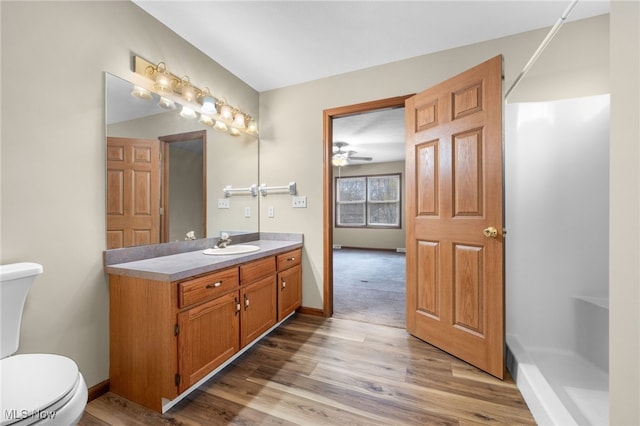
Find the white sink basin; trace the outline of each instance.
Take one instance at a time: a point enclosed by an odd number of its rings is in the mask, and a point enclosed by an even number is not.
[[[209,255],[229,255],[247,253],[258,251],[261,247],[254,245],[241,244],[237,245],[231,245],[224,248],[210,248],[203,251],[204,254]]]

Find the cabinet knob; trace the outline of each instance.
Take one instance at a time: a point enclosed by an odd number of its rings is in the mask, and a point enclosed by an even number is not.
[[[222,285],[222,281],[220,281],[212,284],[210,283],[206,285],[206,288],[217,288],[221,286]]]

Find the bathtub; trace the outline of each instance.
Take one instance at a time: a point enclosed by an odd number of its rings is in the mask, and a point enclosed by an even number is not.
[[[606,299],[590,297],[575,297],[577,323],[583,325],[578,332],[574,351],[558,350],[547,348],[525,348],[516,336],[507,334],[507,366],[538,425],[605,425],[609,424],[608,381],[608,308]]]

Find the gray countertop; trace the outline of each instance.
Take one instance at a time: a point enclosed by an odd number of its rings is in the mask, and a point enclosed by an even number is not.
[[[205,255],[202,249],[125,262],[105,265],[104,272],[111,274],[163,281],[175,281],[214,271],[246,262],[295,249],[303,246],[301,239],[285,240],[263,239],[246,242],[260,247],[260,251],[234,255]]]

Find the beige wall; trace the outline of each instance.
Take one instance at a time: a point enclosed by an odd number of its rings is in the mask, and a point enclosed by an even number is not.
[[[609,333],[610,383],[610,425],[640,425],[640,336],[640,138],[640,3],[636,1],[611,2],[610,56],[611,60],[611,119],[610,142],[610,217],[609,239],[610,245],[609,263],[610,309]]]
[[[126,78],[130,72],[133,53],[153,61],[165,61],[172,72],[181,75],[188,74],[193,82],[209,86],[215,93],[224,94],[230,102],[257,116],[259,94],[129,1],[95,2],[13,2],[1,1],[2,73],[1,244],[0,263],[31,261],[43,264],[44,274],[37,278],[26,303],[21,332],[20,352],[46,352],[67,355],[77,362],[90,387],[108,378],[108,285],[102,270],[102,253],[105,248],[105,146],[104,71]]]
[[[322,308],[323,268],[322,199],[322,112],[326,109],[418,92],[466,69],[499,54],[504,54],[505,90],[511,85],[549,30],[545,29],[525,33],[397,62],[298,85],[261,93],[260,100],[261,134],[260,171],[261,180],[271,183],[297,181],[299,193],[308,197],[308,209],[291,209],[285,198],[273,201],[280,220],[267,219],[262,205],[260,231],[299,232],[305,233],[305,255],[303,261],[303,306]],[[509,101],[553,99],[604,93],[609,93],[608,46],[608,16],[602,16],[578,22],[566,24],[515,91],[511,95]],[[282,167],[281,158],[289,158],[286,167]]]
[[[340,228],[334,227],[333,236],[333,244],[348,247],[382,249],[387,249],[394,250],[405,247],[404,209],[405,203],[404,186],[401,184],[401,227],[396,229],[354,228]],[[397,173],[401,173],[401,183],[405,170],[405,165],[404,161],[396,162],[353,164],[338,169],[334,167],[334,177],[340,176],[345,177]],[[335,204],[333,211],[335,215]]]
[[[129,2],[4,2],[0,4],[2,48],[1,264],[27,260],[43,263],[45,271],[30,293],[23,319],[21,352],[56,352],[76,359],[90,387],[108,378],[108,287],[102,271],[102,252],[105,246],[104,195],[104,70],[126,78],[133,53],[154,61],[164,60],[176,74],[189,74],[192,81],[219,85],[213,88],[255,116],[258,94]],[[299,194],[309,196],[307,209],[291,209],[289,196],[269,195],[261,207],[261,231],[304,232],[304,306],[322,307],[322,109],[416,92],[497,54],[505,55],[505,88],[510,85],[546,33],[546,29],[451,50],[260,94],[261,158],[261,182],[279,186],[296,180]],[[611,14],[612,170],[620,170],[612,176],[611,234],[611,407],[613,424],[640,424],[638,364],[640,358],[638,308],[639,169],[638,142],[638,2],[615,2]],[[559,98],[609,92],[609,17],[601,17],[565,25],[509,101]],[[276,206],[276,218],[266,218],[266,205]],[[629,90],[629,81],[635,81],[635,89]],[[614,254],[627,254],[616,261]]]

